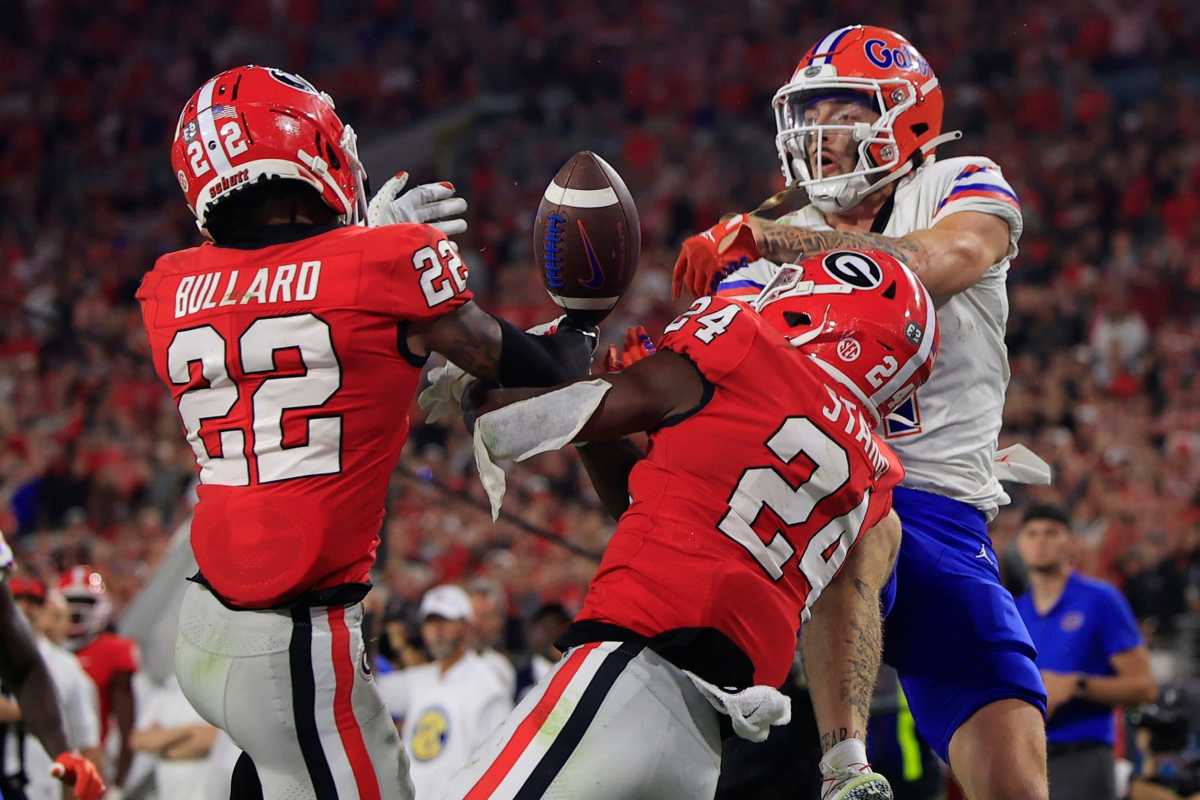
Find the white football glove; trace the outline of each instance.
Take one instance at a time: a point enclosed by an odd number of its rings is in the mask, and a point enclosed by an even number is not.
[[[462,397],[467,387],[475,378],[448,360],[444,365],[432,368],[428,374],[430,385],[418,395],[418,404],[426,414],[425,421],[430,424],[448,422],[460,413]]]
[[[439,229],[449,237],[466,232],[468,224],[462,217],[469,206],[464,198],[456,197],[454,185],[447,181],[420,185],[401,194],[409,178],[409,173],[401,171],[385,183],[369,202],[367,213],[367,223],[369,227],[400,223],[423,223]]]
[[[461,413],[461,402],[466,389],[475,378],[448,360],[443,366],[431,368],[428,374],[429,384],[418,396],[418,405],[426,413],[425,422],[432,424],[450,420]],[[553,320],[529,328],[526,332],[533,335],[553,335],[566,316],[562,315]],[[591,350],[594,354],[598,337],[596,330],[580,331],[590,339]]]

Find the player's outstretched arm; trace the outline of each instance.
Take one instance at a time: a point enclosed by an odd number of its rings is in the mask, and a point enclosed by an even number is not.
[[[418,357],[437,351],[472,376],[504,386],[553,386],[587,374],[595,341],[595,330],[581,330],[564,322],[554,334],[534,335],[521,331],[507,321],[490,315],[473,302],[468,302],[453,311],[438,318],[410,326],[406,342],[409,351]]]
[[[613,441],[630,434],[651,430],[670,417],[687,413],[701,404],[704,392],[704,380],[690,360],[670,350],[662,350],[620,372],[606,374],[600,379],[612,387],[574,438],[573,443],[604,442]],[[493,389],[485,393],[479,407],[481,416],[523,400],[542,397],[584,381],[576,381],[570,384],[548,388]]]
[[[592,443],[581,448],[589,475],[608,513],[617,519],[628,506],[628,473],[643,454],[629,441],[618,441],[629,434],[653,429],[673,417],[697,409],[704,401],[705,383],[696,367],[685,357],[665,349],[623,371],[550,389],[497,389],[468,394],[467,402],[480,410],[475,429],[477,460],[484,454],[488,464],[481,466],[481,476],[496,509],[503,492],[502,473],[493,484],[484,472],[497,472],[490,459],[524,458],[569,444]]]
[[[761,257],[779,263],[798,263],[811,254],[834,249],[874,249],[883,251],[907,264],[920,278],[938,305],[977,282],[990,267],[1004,257],[1009,247],[1009,224],[999,216],[976,211],[961,211],[948,216],[931,228],[896,237],[860,231],[816,230],[769,221],[752,215],[739,214],[684,242],[673,272],[673,295],[680,296],[685,289],[697,297],[711,294],[730,267]],[[753,235],[743,237],[739,232],[748,229]]]
[[[38,650],[30,627],[16,605],[7,584],[0,582],[0,679],[13,690],[20,708],[24,725],[43,745],[48,753],[62,753],[68,749],[62,714],[51,676]]]
[[[902,237],[892,237],[872,233],[848,231],[821,231],[795,227],[750,217],[748,221],[760,251],[765,258],[780,263],[796,263],[809,254],[837,248],[860,248],[881,250],[904,262],[917,274],[938,305],[977,282],[990,266],[1003,259],[1009,248],[1009,225],[999,216],[975,211],[963,211],[948,216],[932,228],[919,230]]]

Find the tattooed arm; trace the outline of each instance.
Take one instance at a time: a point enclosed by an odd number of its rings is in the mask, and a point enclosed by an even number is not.
[[[878,249],[904,262],[918,275],[939,305],[977,282],[989,267],[1002,259],[1009,248],[1009,230],[1005,220],[991,214],[967,211],[950,215],[930,229],[919,230],[900,238],[855,231],[820,231],[771,222],[753,217],[748,218],[761,254],[771,261],[795,263],[808,254],[836,248]]]

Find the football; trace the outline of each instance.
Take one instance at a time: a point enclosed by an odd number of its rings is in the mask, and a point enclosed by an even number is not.
[[[536,262],[550,297],[573,319],[584,324],[596,324],[611,312],[634,277],[640,253],[640,222],[635,204],[621,177],[606,161],[590,151],[581,151],[566,162],[545,190],[535,221],[533,246]]]

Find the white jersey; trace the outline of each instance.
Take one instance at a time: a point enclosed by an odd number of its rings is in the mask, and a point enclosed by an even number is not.
[[[37,639],[38,649],[47,665],[61,698],[65,729],[69,746],[77,750],[95,748],[100,742],[99,706],[98,694],[94,683],[83,669],[77,657],[71,652],[40,635]]]
[[[487,661],[474,652],[468,652],[444,673],[438,664],[427,664],[390,673],[377,678],[378,689],[393,719],[402,722],[401,734],[410,762],[410,775],[417,798],[441,798],[450,780],[467,762],[473,750],[488,738],[506,718],[512,707],[512,692]]]
[[[984,157],[960,157],[928,163],[897,183],[892,212],[882,235],[897,237],[932,227],[955,212],[972,211],[995,214],[1009,226],[1009,248],[1004,258],[989,268],[978,282],[951,298],[936,313],[941,335],[938,359],[930,380],[884,422],[883,433],[907,469],[903,485],[943,495],[972,505],[991,517],[1009,499],[992,469],[1010,371],[1004,337],[1008,311],[1006,279],[1010,261],[1016,255],[1023,224],[1018,199],[995,163]],[[777,265],[761,259],[725,277],[718,290],[721,295],[751,298],[772,278]],[[819,209],[811,205],[780,218],[779,223],[820,230],[831,230]]]
[[[492,670],[507,688],[511,697],[515,697],[517,677],[515,667],[508,657],[493,648],[486,648],[476,652]]]
[[[69,747],[76,750],[96,747],[99,742],[98,698],[94,684],[82,669],[75,655],[38,635],[37,640],[38,649],[47,666],[63,711],[64,727]],[[52,758],[33,735],[26,732],[20,742],[22,753],[14,746],[5,747],[6,756],[4,768],[5,774],[14,775],[22,766],[29,783],[25,790],[29,800],[62,800],[62,783],[49,776]]]
[[[170,728],[207,724],[189,702],[181,690],[176,676],[172,674],[162,687],[154,689],[144,706],[139,708],[137,725],[139,729],[155,726]],[[208,766],[207,755],[191,759],[175,759],[155,758],[154,771],[158,797],[162,799],[173,798],[180,800],[200,800],[204,797],[205,777]],[[232,771],[225,775],[225,784],[227,791]]]

